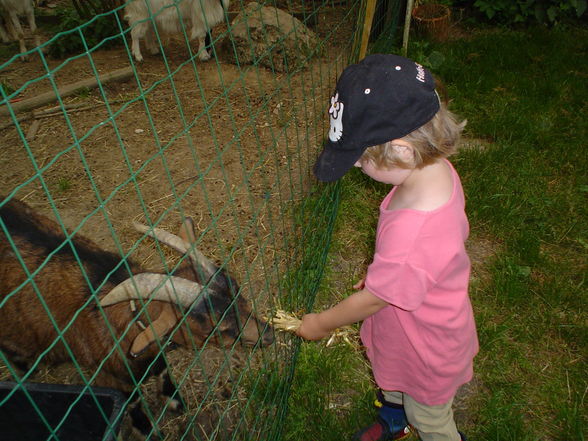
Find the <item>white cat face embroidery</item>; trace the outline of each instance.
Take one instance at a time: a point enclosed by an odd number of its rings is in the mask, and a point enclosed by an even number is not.
[[[338,102],[338,93],[336,93],[335,96],[331,97],[331,105],[329,109],[330,121],[329,139],[333,142],[339,141],[342,136],[343,132],[342,117],[343,117],[344,105],[342,102]]]

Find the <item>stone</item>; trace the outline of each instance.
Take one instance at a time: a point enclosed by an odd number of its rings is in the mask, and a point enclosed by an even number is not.
[[[231,30],[224,41],[225,51],[235,64],[258,64],[279,72],[288,72],[302,67],[308,60],[319,42],[316,34],[296,18],[284,11],[274,7],[261,6],[258,2],[251,2],[238,14],[232,22]]]

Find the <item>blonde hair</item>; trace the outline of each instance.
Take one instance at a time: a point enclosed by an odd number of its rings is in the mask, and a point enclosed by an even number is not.
[[[397,167],[409,169],[416,168],[421,168],[434,162],[440,158],[445,158],[456,153],[461,135],[467,121],[458,122],[456,116],[449,111],[445,103],[441,103],[440,109],[431,120],[401,139],[411,144],[414,152],[414,160],[411,164],[403,161],[392,147],[391,142],[367,148],[361,157],[360,161],[371,160],[378,169],[386,169]]]

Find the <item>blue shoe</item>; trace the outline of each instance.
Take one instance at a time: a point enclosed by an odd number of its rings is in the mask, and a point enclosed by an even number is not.
[[[412,428],[407,421],[403,406],[385,401],[381,392],[378,392],[378,397],[375,402],[375,405],[378,409],[378,414],[375,422],[371,425],[359,431],[353,436],[352,441],[398,441],[402,440],[407,441],[411,438],[414,432]]]

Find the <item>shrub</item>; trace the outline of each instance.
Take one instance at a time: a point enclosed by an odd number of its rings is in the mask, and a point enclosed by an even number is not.
[[[563,20],[576,19],[580,17],[585,13],[587,5],[587,0],[479,0],[475,0],[473,6],[485,15],[488,19],[498,21],[505,24],[526,23],[534,21],[542,23],[555,23]]]
[[[52,30],[56,33],[63,32],[50,46],[48,52],[50,56],[57,58],[61,58],[67,55],[76,54],[86,51],[86,47],[89,49],[99,46],[103,48],[113,47],[121,44],[121,33],[115,12],[106,15],[94,16],[92,21],[80,16],[79,12],[69,8],[58,9],[56,14],[59,18],[58,25]]]

